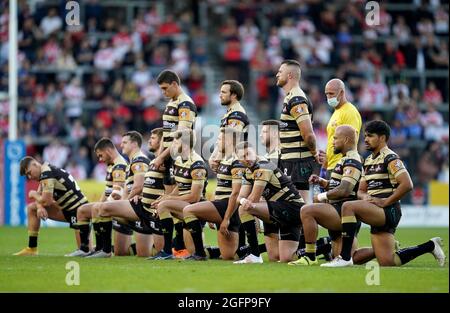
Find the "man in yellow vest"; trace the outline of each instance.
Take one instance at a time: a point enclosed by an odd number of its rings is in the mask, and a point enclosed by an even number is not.
[[[346,99],[345,89],[345,85],[343,81],[336,78],[334,78],[327,82],[325,89],[325,93],[327,98],[327,102],[334,110],[334,111],[327,125],[327,135],[328,139],[327,144],[326,159],[324,160],[323,167],[327,172],[326,179],[330,179],[331,172],[342,157],[342,154],[335,154],[333,147],[333,138],[336,128],[341,125],[350,125],[356,130],[357,134],[356,143],[358,142],[360,130],[361,130],[362,122],[361,116],[356,107]]]

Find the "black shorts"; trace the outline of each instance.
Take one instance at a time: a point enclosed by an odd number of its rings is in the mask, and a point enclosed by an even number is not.
[[[332,241],[334,241],[340,238],[342,234],[342,231],[327,230]],[[334,203],[331,203],[331,204],[336,210],[340,217],[341,217],[341,213],[343,202],[338,202]],[[357,222],[357,226],[355,234],[355,238],[358,235],[361,227],[361,221],[358,220]]]
[[[173,169],[174,161],[170,155],[169,155],[165,161],[164,162],[165,172],[164,170],[163,183],[165,185],[175,185],[176,182],[175,181],[173,173]]]
[[[280,160],[280,165],[281,169],[285,175],[289,176],[291,180],[298,190],[309,190],[310,186],[308,181],[310,176],[314,173],[321,169],[316,162],[314,158],[310,157],[312,158],[307,158],[303,160],[297,160],[293,161],[289,160]]]
[[[381,226],[371,226],[371,234],[374,234],[386,232],[389,233],[394,234],[399,223],[402,215],[401,208],[401,206],[399,202],[396,203],[384,208],[385,218],[385,225]]]
[[[139,200],[137,204],[130,200],[130,204],[134,211],[137,216],[139,217],[140,221],[140,225],[141,229],[147,233],[153,234],[162,235],[162,231],[160,227],[160,221],[157,215],[150,212],[144,209],[141,200]],[[141,232],[141,231],[136,230],[136,231]]]
[[[263,222],[264,228],[264,234],[265,236],[269,236],[271,234],[276,234],[278,237],[279,231],[280,229],[278,224],[274,222],[270,223]]]
[[[67,222],[70,224],[69,227],[74,229],[78,229],[77,222],[77,209],[79,208],[76,208],[69,211],[65,210],[62,211],[62,212]]]
[[[301,225],[300,212],[301,208],[304,204],[299,203],[295,203],[287,201],[267,201],[270,217],[271,220],[279,225],[279,240],[287,240],[298,241],[300,237],[300,229]]]
[[[215,207],[223,220],[224,217],[227,209],[229,197],[225,199],[217,200],[211,202]],[[240,222],[240,220],[238,210],[236,210],[233,214],[230,219],[230,223],[228,227],[228,230],[234,232],[239,232]],[[220,226],[221,225],[216,225],[217,230],[219,230]]]

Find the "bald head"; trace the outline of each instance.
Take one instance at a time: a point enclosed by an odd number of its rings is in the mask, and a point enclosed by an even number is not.
[[[327,83],[325,87],[325,92],[329,105],[333,107],[336,107],[346,102],[347,102],[345,94],[345,85],[343,81],[337,78],[334,78],[327,82]]]
[[[357,132],[352,126],[348,125],[341,125],[336,128],[335,133],[333,139],[334,153],[336,154],[341,153],[345,155],[348,151],[356,149],[357,136]]]

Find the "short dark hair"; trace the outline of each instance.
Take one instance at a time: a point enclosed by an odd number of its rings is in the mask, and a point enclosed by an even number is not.
[[[154,134],[157,135],[160,139],[163,135],[163,128],[161,127],[157,128],[155,128],[151,130],[151,134]]]
[[[178,75],[173,71],[169,70],[164,70],[158,75],[157,80],[158,85],[165,83],[171,84],[172,82],[176,82],[179,86],[180,84],[180,79]]]
[[[187,135],[189,138],[189,147],[192,149],[194,145],[194,132],[190,129],[180,129],[175,132],[173,137],[175,138],[173,139],[180,139],[181,137],[182,141],[184,140],[183,139],[186,140]],[[186,142],[184,141],[184,142],[185,144]]]
[[[97,141],[97,142],[94,147],[94,151],[100,150],[104,151],[103,150],[110,148],[108,149],[114,149],[115,147],[114,143],[109,138],[105,137],[104,137]]]
[[[141,134],[139,132],[135,131],[128,131],[121,136],[123,137],[128,136],[132,142],[136,142],[137,143],[139,148],[142,146],[143,139]]]
[[[262,122],[261,125],[265,126],[269,125],[267,126],[277,126],[278,130],[280,127],[280,122],[277,120],[266,120]]]
[[[301,68],[301,66],[299,62],[295,60],[291,59],[287,59],[285,60],[280,64],[284,65],[283,64],[296,66],[300,68]]]
[[[385,121],[379,120],[375,120],[368,122],[365,126],[365,131],[366,133],[375,134],[379,136],[385,135],[384,136],[386,137],[386,141],[388,141],[390,137],[390,133],[391,131],[390,127]]]
[[[235,94],[238,101],[240,101],[242,98],[244,94],[244,88],[242,84],[239,81],[235,80],[226,80],[222,82],[221,86],[225,85],[229,85],[230,87],[230,94]]]
[[[26,172],[31,162],[36,160],[32,157],[30,156],[26,156],[20,160],[20,174],[21,176],[25,176],[26,174]]]

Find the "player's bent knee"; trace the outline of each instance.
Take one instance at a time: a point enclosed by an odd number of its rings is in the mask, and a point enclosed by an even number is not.
[[[354,207],[352,203],[353,202],[344,202],[342,206],[342,214],[345,214],[352,213],[354,209]]]
[[[312,205],[304,205],[301,209],[300,214],[302,218],[306,217],[310,217],[312,214],[314,210]]]
[[[378,257],[377,260],[380,266],[396,266],[395,262],[393,257]]]
[[[187,205],[187,206],[183,208],[183,214],[186,215],[194,215],[195,217],[195,206],[193,205]]]
[[[37,210],[37,206],[35,202],[28,204],[27,207],[27,211],[30,212],[36,212]]]

